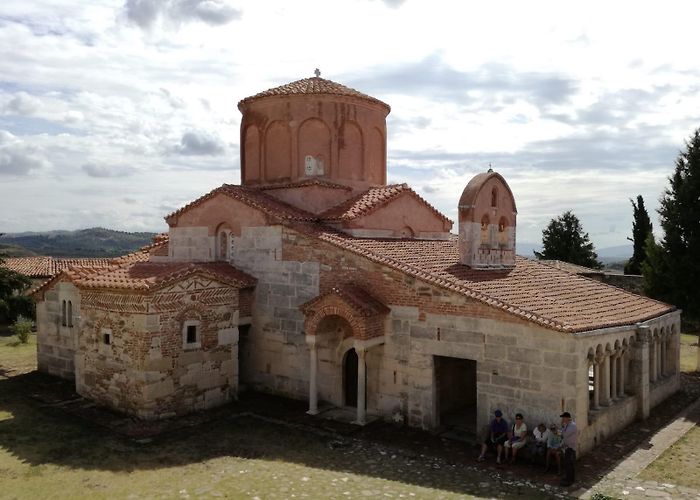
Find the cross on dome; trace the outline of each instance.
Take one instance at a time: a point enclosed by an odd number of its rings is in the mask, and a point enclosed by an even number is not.
[[[316,77],[320,77],[321,73],[319,69],[317,67],[314,72],[314,73]]]

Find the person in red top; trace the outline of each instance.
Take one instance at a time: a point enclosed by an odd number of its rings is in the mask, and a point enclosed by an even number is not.
[[[501,464],[501,455],[503,451],[503,446],[507,439],[508,425],[507,421],[503,419],[501,410],[497,409],[494,414],[495,418],[491,422],[489,429],[489,434],[486,440],[482,445],[481,453],[477,460],[482,461],[485,459],[485,454],[489,446],[495,446],[497,451],[497,464]]]

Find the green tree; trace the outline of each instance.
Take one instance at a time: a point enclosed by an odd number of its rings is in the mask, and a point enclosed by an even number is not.
[[[669,179],[670,184],[661,197],[659,211],[661,228],[664,234],[657,246],[647,248],[657,253],[643,269],[646,290],[651,296],[671,303],[683,309],[685,317],[696,321],[700,319],[700,234],[700,129],[696,129],[686,143],[686,149],[680,152],[676,160],[674,173]]]
[[[602,263],[598,261],[593,245],[589,240],[588,233],[584,233],[580,221],[570,210],[551,220],[548,226],[542,231],[543,237],[543,252],[535,252],[537,259],[555,259],[586,267],[597,269],[602,268]]]
[[[646,245],[648,237],[652,234],[652,224],[647,211],[645,207],[643,197],[638,194],[637,201],[631,200],[633,208],[633,230],[632,228],[633,237],[628,239],[633,242],[633,254],[629,261],[625,264],[624,273],[638,275],[642,273],[642,264],[646,259]]]
[[[4,260],[2,255],[0,255],[0,321],[13,321],[18,314],[17,307],[31,299],[20,294],[28,289],[31,283],[28,277],[4,267]]]

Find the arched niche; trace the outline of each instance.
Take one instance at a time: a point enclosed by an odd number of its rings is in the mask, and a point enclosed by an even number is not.
[[[363,137],[360,127],[355,123],[347,120],[343,125],[340,133],[339,150],[339,175],[345,178],[356,180],[361,180],[364,176],[364,154]]]
[[[260,134],[258,128],[253,125],[247,127],[245,131],[244,149],[243,182],[259,180],[261,176],[260,167]]]
[[[374,183],[379,183],[383,182],[384,163],[385,153],[385,146],[384,135],[377,127],[370,129],[368,141],[367,140],[368,154],[367,181]]]
[[[275,121],[270,124],[265,135],[265,176],[266,180],[287,179],[292,178],[291,151],[291,132],[288,125],[280,121]]]
[[[299,129],[298,136],[298,146],[300,175],[306,175],[305,169],[306,159],[307,155],[313,157],[318,165],[322,164],[322,170],[325,175],[328,175],[330,171],[331,149],[331,132],[327,125],[321,120],[316,118],[312,118],[303,122]],[[320,175],[317,171],[314,175]]]

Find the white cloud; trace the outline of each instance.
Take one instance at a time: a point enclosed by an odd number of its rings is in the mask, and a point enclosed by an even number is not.
[[[261,90],[311,75],[320,66],[323,76],[352,86],[390,103],[388,152],[390,180],[406,180],[448,216],[456,218],[456,200],[471,176],[493,164],[512,184],[519,206],[519,240],[537,240],[548,219],[571,207],[598,246],[624,243],[631,224],[630,198],[643,193],[651,213],[673,167],[674,156],[697,123],[700,96],[693,33],[700,8],[695,3],[671,1],[669,5],[636,4],[631,17],[627,5],[593,0],[572,15],[570,6],[554,1],[465,4],[444,0],[427,2],[393,0],[353,2],[222,0],[108,0],[87,3],[74,0],[0,1],[0,130],[1,199],[8,200],[14,211],[0,213],[0,231],[103,225],[123,229],[163,229],[164,207],[174,208],[225,182],[239,182],[239,114],[235,102]]]
[[[7,131],[0,130],[0,175],[9,175],[24,176],[35,170],[43,169],[50,166],[49,161],[35,148],[27,144]]]
[[[179,144],[173,150],[179,154],[190,156],[217,156],[222,155],[225,151],[225,146],[220,139],[214,135],[198,131],[188,131],[183,134]]]
[[[30,95],[27,92],[21,91],[15,94],[7,103],[4,107],[4,112],[8,114],[31,115],[35,113],[41,106],[40,100]]]
[[[241,11],[233,7],[223,0],[127,0],[124,7],[128,20],[145,29],[150,29],[161,18],[176,24],[194,21],[199,21],[210,25],[217,26],[226,24],[241,17]]]

